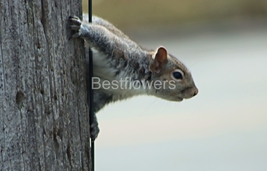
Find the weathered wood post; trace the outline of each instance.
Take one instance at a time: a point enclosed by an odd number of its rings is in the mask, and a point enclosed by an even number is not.
[[[79,39],[69,40],[70,32],[67,26],[67,20],[70,15],[82,16],[81,0],[63,1],[65,0],[26,0],[22,1],[0,0],[0,117],[0,171],[18,170],[33,171],[45,170],[49,171],[86,170],[91,170],[90,158],[89,139],[90,135],[89,128],[89,121],[86,92],[86,73],[83,42]]]

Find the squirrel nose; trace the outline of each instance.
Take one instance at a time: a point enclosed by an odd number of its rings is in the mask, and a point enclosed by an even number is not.
[[[197,87],[193,93],[193,96],[196,96],[198,94],[198,90]]]

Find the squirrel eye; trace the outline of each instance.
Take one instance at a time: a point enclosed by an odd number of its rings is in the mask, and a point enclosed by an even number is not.
[[[183,75],[181,71],[177,70],[176,70],[172,72],[172,76],[176,79],[179,80],[183,79]]]

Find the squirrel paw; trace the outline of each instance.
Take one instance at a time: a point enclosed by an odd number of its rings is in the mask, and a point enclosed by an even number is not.
[[[77,16],[70,16],[69,19],[70,22],[70,26],[71,30],[75,31],[75,34],[72,35],[72,38],[76,38],[81,36],[81,32],[82,22]]]
[[[95,122],[91,124],[90,127],[90,132],[92,141],[94,141],[97,137],[100,131],[100,130],[97,123],[95,123]]]

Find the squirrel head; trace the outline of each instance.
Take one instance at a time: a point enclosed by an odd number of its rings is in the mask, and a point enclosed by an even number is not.
[[[153,85],[151,91],[148,93],[157,97],[171,101],[182,101],[183,99],[187,99],[192,97],[198,94],[198,90],[193,80],[192,76],[190,72],[183,63],[173,56],[167,53],[167,50],[163,47],[159,47],[151,54],[150,63],[150,70],[152,74],[151,77],[151,81]]]

